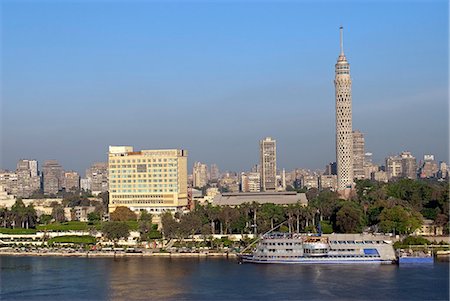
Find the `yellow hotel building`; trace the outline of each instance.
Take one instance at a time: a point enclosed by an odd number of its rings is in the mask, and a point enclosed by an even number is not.
[[[129,208],[133,211],[139,211],[146,210],[153,214],[157,214],[167,211],[176,211],[181,209],[187,205],[187,151],[175,149],[161,150],[149,150],[133,151],[133,147],[129,146],[110,146],[108,158],[109,186],[109,213],[114,212],[115,208],[119,206],[125,206]]]

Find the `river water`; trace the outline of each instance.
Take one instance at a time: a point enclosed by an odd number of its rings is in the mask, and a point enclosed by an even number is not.
[[[350,300],[449,300],[449,262],[436,262],[431,265],[415,265],[407,266],[387,265],[273,265],[237,264],[236,260],[201,258],[80,258],[0,256],[0,300]]]

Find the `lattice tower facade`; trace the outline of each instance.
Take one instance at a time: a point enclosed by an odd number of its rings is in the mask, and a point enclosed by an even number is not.
[[[352,122],[352,105],[351,86],[352,82],[350,76],[350,67],[343,50],[343,29],[341,26],[340,31],[340,53],[335,68],[335,80],[336,118],[336,151],[337,173],[338,189],[341,190],[351,187],[353,184],[353,145]]]

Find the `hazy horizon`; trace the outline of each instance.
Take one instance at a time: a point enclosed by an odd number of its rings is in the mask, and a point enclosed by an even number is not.
[[[40,160],[57,159],[66,170],[75,170],[81,173],[94,162],[107,161],[108,145],[130,145],[137,149],[183,148],[189,151],[189,173],[194,161],[217,164],[221,170],[248,170],[259,161],[259,140],[269,135],[277,140],[277,166],[288,170],[299,168],[322,169],[329,162],[335,161],[335,127],[334,66],[339,53],[339,26],[344,25],[344,48],[351,70],[353,97],[353,129],[365,133],[366,152],[373,152],[374,163],[382,163],[386,156],[409,150],[420,161],[424,154],[434,154],[437,160],[449,161],[448,98],[448,3],[444,1],[418,2],[310,2],[306,1],[275,3],[269,2],[101,2],[3,1],[1,5],[1,168],[14,170],[18,159],[25,158]]]

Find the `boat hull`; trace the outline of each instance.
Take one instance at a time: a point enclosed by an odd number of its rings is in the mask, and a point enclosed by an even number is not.
[[[252,256],[242,255],[239,258],[240,262],[245,263],[271,264],[391,264],[395,263],[391,260],[384,260],[377,258],[323,258],[320,259],[316,258],[309,258],[285,259],[260,259]]]
[[[419,257],[411,256],[409,257],[399,257],[399,264],[430,264],[434,263],[434,258],[430,256],[431,257]]]

